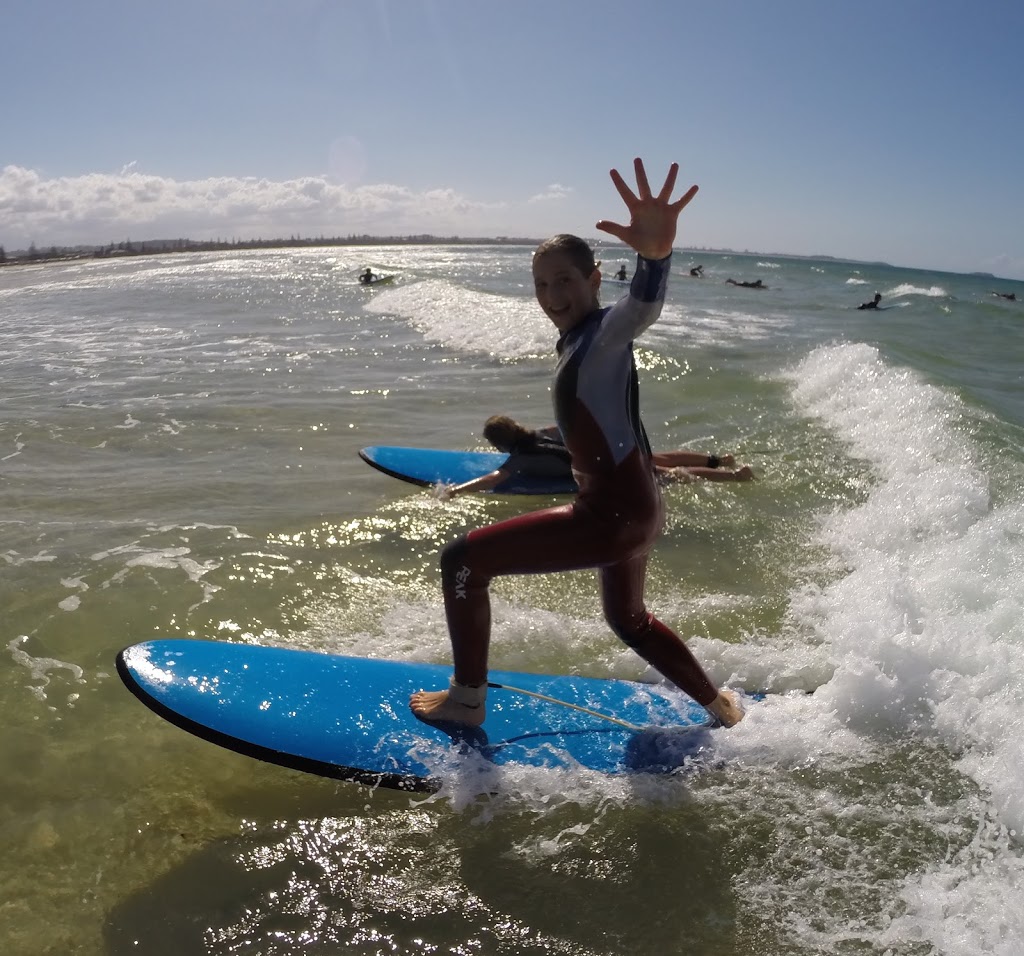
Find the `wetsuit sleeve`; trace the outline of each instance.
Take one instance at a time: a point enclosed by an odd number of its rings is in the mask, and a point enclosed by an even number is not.
[[[597,338],[603,346],[629,343],[655,322],[660,315],[665,297],[671,262],[671,254],[664,259],[652,260],[638,256],[636,268],[628,293],[607,311]]]

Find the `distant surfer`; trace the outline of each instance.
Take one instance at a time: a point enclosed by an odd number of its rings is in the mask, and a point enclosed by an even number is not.
[[[623,263],[614,277],[621,281],[626,281],[628,277],[627,267]]]
[[[877,309],[879,308],[879,304],[882,298],[881,293],[875,292],[873,299],[863,303],[858,306],[858,310]]]
[[[573,479],[571,457],[562,440],[557,425],[534,431],[506,415],[493,415],[484,423],[483,436],[497,449],[508,454],[509,458],[496,470],[460,484],[438,486],[438,497],[449,499],[462,494],[489,490],[514,477],[562,480]],[[736,469],[734,456],[728,453],[717,455],[681,450],[652,454],[652,463],[660,484],[683,483],[701,479],[715,481],[748,481],[754,478],[753,470],[747,464]]]
[[[359,276],[359,282],[362,284],[371,284],[377,277],[369,267]]]
[[[601,219],[596,226],[637,251],[636,273],[630,291],[613,306],[601,308],[598,298],[601,280],[591,247],[579,237],[561,233],[541,243],[533,254],[532,269],[536,300],[560,333],[552,392],[557,425],[572,457],[579,493],[572,503],[529,513],[473,530],[443,548],[440,564],[445,608],[454,659],[454,674],[447,689],[413,693],[409,705],[419,719],[477,726],[484,723],[491,621],[489,586],[495,576],[598,568],[601,601],[606,621],[625,643],[728,727],[744,716],[735,693],[719,691],[685,643],[645,608],[643,590],[649,552],[663,524],[664,509],[638,407],[638,381],[632,341],[658,318],[663,306],[678,216],[697,192],[696,185],[672,203],[678,168],[673,163],[659,192],[653,195],[641,159],[635,159],[636,194],[615,169],[610,176],[631,217],[628,226]]]
[[[729,277],[726,281],[727,284],[732,284],[739,287],[761,289],[765,288],[763,285],[763,280],[760,279],[752,281],[737,281]]]
[[[703,272],[704,268],[702,264],[700,264],[688,270],[691,277],[705,278]]]
[[[1005,293],[994,291],[993,290],[992,294],[1010,301],[1017,301],[1016,293]]]

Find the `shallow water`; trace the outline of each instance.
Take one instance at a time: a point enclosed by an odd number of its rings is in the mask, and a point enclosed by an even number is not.
[[[629,779],[506,768],[487,782],[456,774],[429,800],[340,784],[258,763],[192,738],[143,709],[114,675],[113,657],[122,646],[159,635],[242,640],[398,659],[449,659],[437,573],[438,549],[466,528],[548,502],[480,496],[447,502],[367,468],[355,453],[369,443],[478,448],[484,418],[503,411],[538,426],[549,422],[553,329],[533,302],[526,247],[433,246],[185,255],[0,270],[0,586],[6,611],[0,683],[4,767],[0,904],[6,953],[722,953],[1016,954],[1023,949],[1022,879],[1024,666],[1021,662],[1024,307],[989,294],[1021,284],[823,260],[678,254],[664,317],[638,343],[645,421],[655,446],[729,450],[756,469],[756,483],[677,486],[667,492],[669,520],[650,566],[648,604],[687,639],[718,681],[778,692],[718,741],[723,767],[686,778]],[[494,667],[653,679],[602,623],[589,572],[495,583]],[[360,289],[354,276],[367,265],[400,275],[388,288]],[[764,291],[729,287],[724,278],[764,278]],[[878,289],[886,310],[856,311]],[[686,276],[694,261],[705,263],[706,280]]]

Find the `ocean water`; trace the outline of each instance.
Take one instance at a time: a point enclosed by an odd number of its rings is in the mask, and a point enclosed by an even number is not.
[[[484,794],[457,777],[429,799],[306,776],[231,754],[160,721],[122,687],[112,664],[122,646],[161,635],[245,641],[412,660],[449,660],[437,569],[438,550],[463,530],[549,501],[478,496],[447,502],[367,468],[355,453],[369,443],[480,449],[483,419],[501,411],[538,426],[549,423],[554,331],[533,300],[527,247],[442,245],[181,255],[0,269],[0,721],[0,948],[6,954],[715,954],[1021,955],[1024,945],[1024,304],[991,296],[1024,283],[826,260],[678,252],[664,316],[637,344],[645,422],[655,447],[729,450],[756,470],[755,483],[676,486],[666,491],[669,520],[652,558],[647,603],[685,637],[720,683],[775,692],[736,728],[716,735],[722,764],[686,777],[611,779],[590,773],[505,769]],[[656,679],[603,625],[591,572],[498,580],[494,586],[493,667]],[[365,265],[399,274],[394,286],[365,290],[354,279]],[[727,278],[764,280],[765,291],[731,287]],[[607,246],[598,252],[612,272],[625,257]],[[877,289],[885,310],[856,311]]]

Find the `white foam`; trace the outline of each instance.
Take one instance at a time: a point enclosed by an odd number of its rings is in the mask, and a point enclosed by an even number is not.
[[[945,289],[939,286],[932,286],[927,288],[915,286],[909,283],[902,283],[887,292],[886,295],[891,296],[897,296],[918,295],[933,298],[947,297],[948,293]]]
[[[25,443],[21,439],[21,433],[20,433],[16,435],[15,434],[13,442],[15,450],[6,455],[0,457],[0,461],[7,461],[21,454],[25,447]]]
[[[874,468],[875,482],[863,503],[822,517],[819,540],[841,559],[848,572],[832,584],[791,595],[793,617],[816,634],[830,655],[835,674],[814,694],[814,706],[834,715],[838,725],[866,740],[897,737],[929,741],[960,757],[954,767],[974,780],[1001,836],[983,849],[967,847],[958,858],[909,877],[902,893],[907,909],[882,936],[927,941],[945,953],[1016,952],[1000,941],[1024,939],[1024,915],[1008,901],[1020,898],[1024,869],[1014,843],[1024,831],[1024,586],[1023,502],[992,503],[986,476],[975,463],[966,412],[957,397],[883,361],[875,349],[857,344],[815,349],[792,373],[794,401],[804,413],[817,419]]]
[[[394,315],[406,320],[430,341],[461,351],[479,352],[506,360],[537,356],[550,357],[558,334],[532,296],[515,297],[475,291],[440,279],[431,279],[377,292],[365,306],[366,311],[380,315]]]
[[[772,339],[782,330],[794,325],[792,317],[779,314],[760,314],[728,310],[695,308],[683,311],[673,305],[666,305],[657,323],[645,332],[641,341],[646,345],[656,346],[661,341],[683,341],[704,347],[711,346],[728,347]]]
[[[186,547],[173,547],[158,549],[147,548],[137,544],[129,544],[91,555],[93,561],[101,561],[114,556],[127,556],[122,569],[109,580],[103,583],[104,588],[122,581],[132,568],[142,568],[176,570],[182,570],[189,580],[198,583],[207,573],[220,567],[221,562],[213,560],[202,562],[190,557],[190,549]]]
[[[32,556],[24,557],[20,556],[17,552],[9,550],[0,554],[0,558],[2,558],[9,564],[13,566],[20,566],[33,563],[51,563],[56,561],[56,555],[51,554],[44,550]]]
[[[134,418],[131,414],[127,414],[123,424],[113,426],[114,428],[121,429],[131,429],[141,424],[141,420]]]
[[[977,956],[980,952],[1001,956],[1018,956],[1024,932],[1024,910],[1020,905],[1024,887],[1024,858],[1009,852],[1006,830],[986,819],[971,843],[946,863],[906,880],[901,895],[906,911],[892,920],[878,940],[882,945],[905,944],[909,941],[931,943],[945,956]]]
[[[33,680],[41,682],[30,686],[30,690],[40,701],[48,699],[46,689],[51,681],[51,674],[56,671],[67,671],[75,683],[84,684],[84,671],[80,666],[52,658],[32,656],[21,647],[29,638],[23,635],[9,642],[7,646],[15,663],[27,669]],[[68,700],[77,699],[77,695],[72,695]]]

